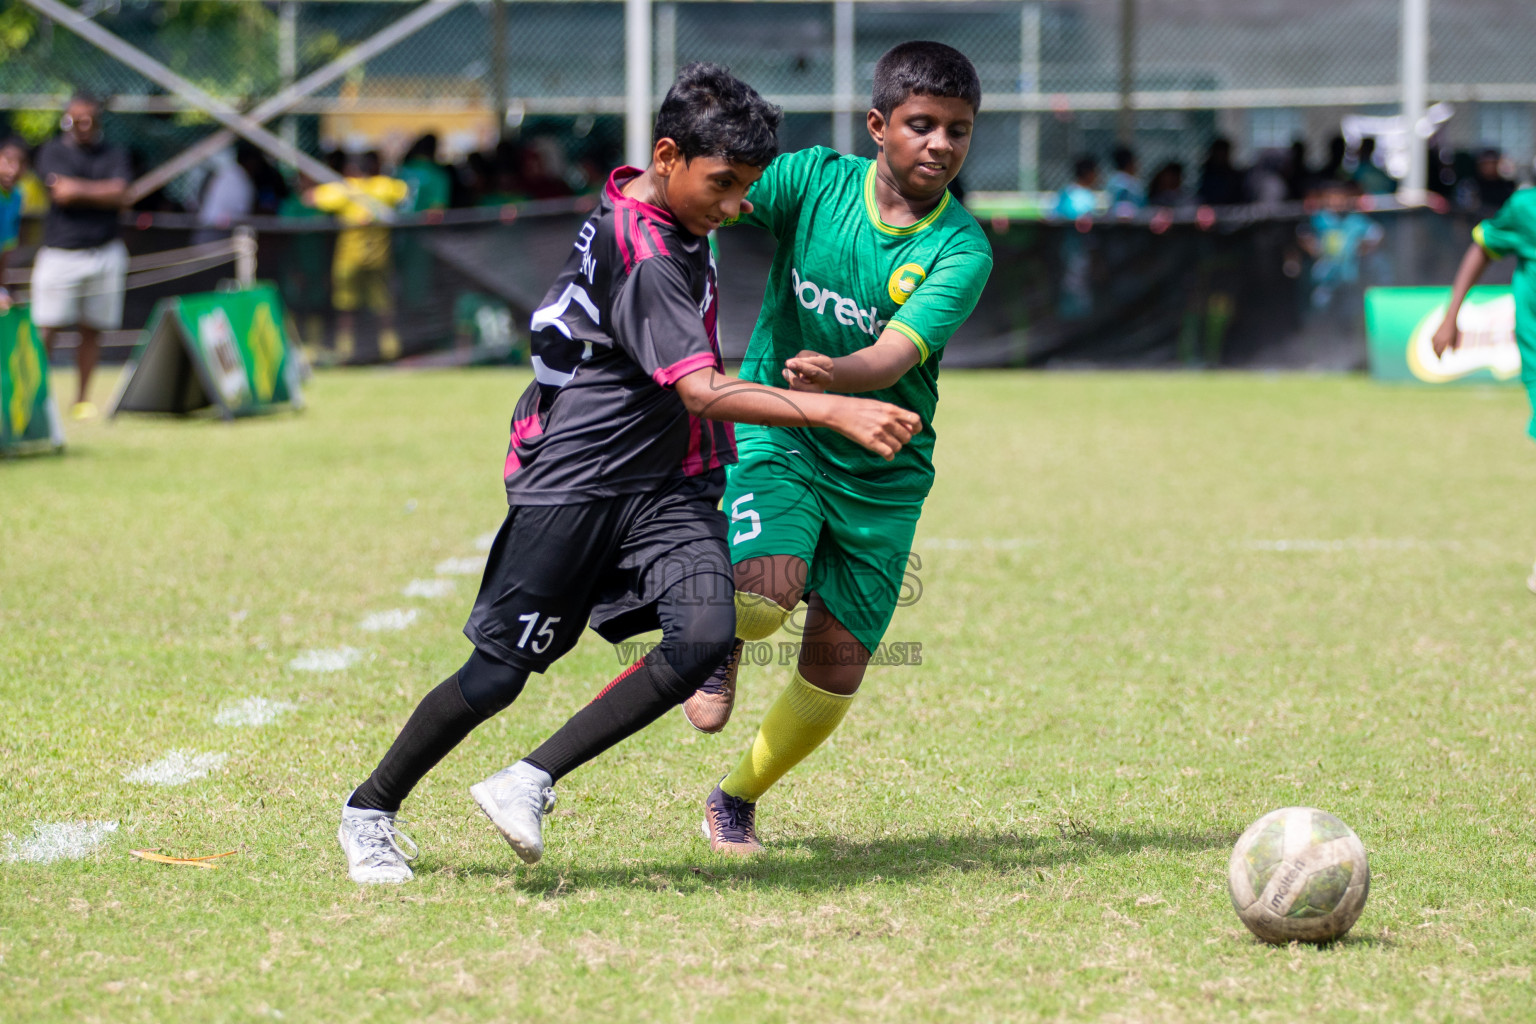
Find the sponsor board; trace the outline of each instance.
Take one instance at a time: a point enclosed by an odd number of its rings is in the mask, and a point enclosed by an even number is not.
[[[1459,348],[1435,357],[1432,337],[1444,319],[1451,291],[1443,287],[1368,288],[1365,297],[1371,375],[1376,379],[1438,385],[1471,383],[1482,384],[1518,381],[1522,360],[1515,336],[1515,303],[1510,288],[1503,286],[1473,287],[1457,318],[1462,340]]]
[[[109,412],[164,412],[185,414],[212,407],[226,419],[270,411],[286,406],[302,408],[301,380],[305,369],[276,289],[268,284],[250,288],[180,296],[160,300],[122,377]]]
[[[15,306],[0,316],[0,454],[59,450],[64,444],[61,420],[49,387],[49,370],[46,350],[30,320],[27,306]]]

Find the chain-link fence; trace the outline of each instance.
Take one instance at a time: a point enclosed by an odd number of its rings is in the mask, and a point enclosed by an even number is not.
[[[986,100],[963,184],[978,191],[1052,189],[1067,182],[1074,153],[1106,155],[1117,140],[1129,140],[1147,168],[1169,159],[1193,166],[1216,134],[1229,136],[1241,160],[1301,137],[1319,149],[1346,112],[1393,113],[1400,102],[1400,0],[1053,0],[1014,2],[684,3],[652,6],[654,102],[679,64],[704,58],[721,61],[786,108],[785,148],[827,143],[869,151],[861,122],[876,58],[891,44],[909,38],[942,39],[972,56],[982,76]],[[282,123],[286,136],[308,150],[375,148],[398,152],[416,133],[436,131],[450,162],[491,146],[507,132],[554,136],[571,162],[613,163],[620,155],[625,104],[625,4],[614,2],[482,2],[464,3],[297,103]],[[82,8],[100,24],[206,90],[245,108],[347,52],[412,9],[410,2],[89,0]],[[10,111],[13,126],[36,139],[49,131],[64,94],[79,87],[106,97],[117,116],[110,130],[149,167],[213,130],[211,119],[15,0],[0,4],[0,107]],[[1441,140],[1450,149],[1497,147],[1525,168],[1536,153],[1536,69],[1523,42],[1536,36],[1536,5],[1526,0],[1431,0],[1429,98],[1459,105]]]

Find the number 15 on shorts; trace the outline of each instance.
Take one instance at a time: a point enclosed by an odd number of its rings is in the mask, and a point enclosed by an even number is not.
[[[544,617],[543,625],[534,633],[541,614],[537,612],[531,612],[517,617],[519,621],[526,624],[517,644],[519,649],[529,649],[538,654],[544,653],[555,639],[553,627],[561,621],[560,616]]]

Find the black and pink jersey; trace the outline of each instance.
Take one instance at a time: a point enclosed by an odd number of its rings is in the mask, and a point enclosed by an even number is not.
[[[673,388],[678,379],[705,367],[723,368],[717,336],[717,283],[709,241],[686,232],[664,209],[625,197],[620,189],[641,171],[626,167],[612,173],[595,213],[582,225],[569,258],[531,319],[531,350],[535,379],[516,405],[504,473],[509,505],[569,504],[659,489],[670,481],[691,478],[717,498],[724,485],[723,466],[737,461],[732,424],[691,417]]]

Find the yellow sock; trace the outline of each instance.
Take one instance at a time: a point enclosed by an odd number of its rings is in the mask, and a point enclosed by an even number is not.
[[[821,689],[806,681],[797,669],[788,687],[770,708],[751,747],[736,767],[720,784],[723,791],[739,799],[755,802],[781,777],[827,739],[843,719],[853,700],[853,695],[837,695]]]
[[[398,334],[393,328],[381,330],[379,337],[379,353],[382,360],[391,361],[399,358],[401,354],[401,341]]]
[[[334,340],[334,351],[336,359],[340,362],[348,362],[354,354],[355,344],[354,337],[351,331],[345,331],[337,330]]]
[[[793,613],[766,597],[750,592],[736,591],[734,598],[736,614],[736,634],[738,638],[749,641],[757,641],[766,639],[774,634]]]

